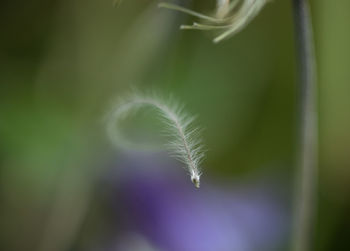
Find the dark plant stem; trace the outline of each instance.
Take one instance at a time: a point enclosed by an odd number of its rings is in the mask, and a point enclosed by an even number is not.
[[[292,0],[293,4],[296,43],[298,55],[297,62],[299,74],[299,82],[298,86],[299,92],[298,99],[299,109],[299,122],[298,163],[296,181],[294,227],[293,231],[292,248],[293,251],[308,251],[312,249],[311,244],[313,232],[313,227],[315,222],[317,179],[318,174],[317,170],[318,148],[318,132],[317,97],[316,74],[316,68],[314,52],[313,35],[309,5],[307,0]]]

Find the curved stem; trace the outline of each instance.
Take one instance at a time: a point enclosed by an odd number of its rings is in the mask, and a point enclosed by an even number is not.
[[[298,102],[299,106],[299,148],[298,173],[296,179],[295,204],[295,208],[293,236],[293,251],[307,251],[311,250],[310,242],[311,242],[315,218],[316,190],[317,186],[318,132],[317,97],[316,74],[316,68],[314,51],[312,26],[308,0],[292,0],[293,6],[295,30],[295,34],[298,56],[299,83],[298,87],[299,91]]]

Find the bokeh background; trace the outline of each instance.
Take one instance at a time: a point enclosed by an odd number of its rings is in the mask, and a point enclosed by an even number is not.
[[[4,0],[0,5],[0,250],[39,250],[43,251],[84,250],[193,250],[240,250],[288,250],[290,245],[290,229],[292,217],[297,127],[297,96],[291,1],[276,0],[266,6],[259,16],[244,30],[236,36],[217,45],[210,42],[213,36],[210,32],[180,31],[178,25],[193,22],[193,18],[175,12],[157,8],[157,1],[124,0],[118,8],[113,8],[111,0],[29,0]],[[311,1],[318,68],[320,122],[320,163],[314,250],[349,250],[350,198],[350,132],[350,84],[350,31],[350,2],[346,0],[330,1]],[[197,124],[205,128],[203,138],[209,151],[203,165],[202,189],[195,190],[179,164],[164,153],[121,152],[114,149],[106,136],[103,118],[113,102],[135,88],[144,91],[156,91],[166,95],[170,93],[185,105],[188,112],[198,115]],[[156,117],[141,114],[132,132],[156,134],[147,121]],[[215,1],[194,1],[179,2],[196,10],[211,10]]]

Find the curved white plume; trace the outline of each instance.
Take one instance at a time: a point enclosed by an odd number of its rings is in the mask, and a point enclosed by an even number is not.
[[[167,132],[171,139],[167,144],[170,154],[185,164],[185,168],[189,173],[191,177],[191,180],[197,188],[199,188],[201,172],[199,166],[204,156],[203,146],[201,140],[198,136],[199,130],[191,126],[195,117],[187,115],[183,110],[183,107],[178,105],[176,102],[168,102],[168,104],[156,96],[145,96],[137,94],[134,94],[120,102],[110,114],[107,119],[107,132],[112,142],[118,147],[127,148],[132,145],[124,138],[119,130],[118,125],[120,121],[133,111],[145,107],[150,107],[156,109],[165,123]]]

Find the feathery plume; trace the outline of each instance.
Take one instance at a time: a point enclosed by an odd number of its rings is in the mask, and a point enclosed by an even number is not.
[[[198,137],[199,129],[192,126],[194,117],[187,114],[183,111],[183,107],[173,101],[167,102],[155,96],[146,96],[139,94],[133,94],[122,101],[114,108],[107,118],[107,133],[113,144],[122,148],[128,148],[133,145],[123,137],[118,127],[119,122],[132,112],[141,108],[148,107],[156,109],[166,125],[165,130],[170,137],[170,141],[166,145],[170,155],[176,158],[185,164],[185,168],[191,176],[191,180],[196,187],[199,188],[201,172],[199,166],[204,157],[204,152],[201,139]]]
[[[272,0],[217,0],[216,10],[213,16],[205,15],[177,5],[169,3],[161,3],[157,6],[182,12],[199,18],[202,22],[195,22],[191,25],[181,25],[179,29],[204,30],[223,30],[223,32],[214,38],[213,42],[217,43],[232,36],[236,34],[244,28],[249,24],[251,20],[255,18],[265,5],[265,4]]]

